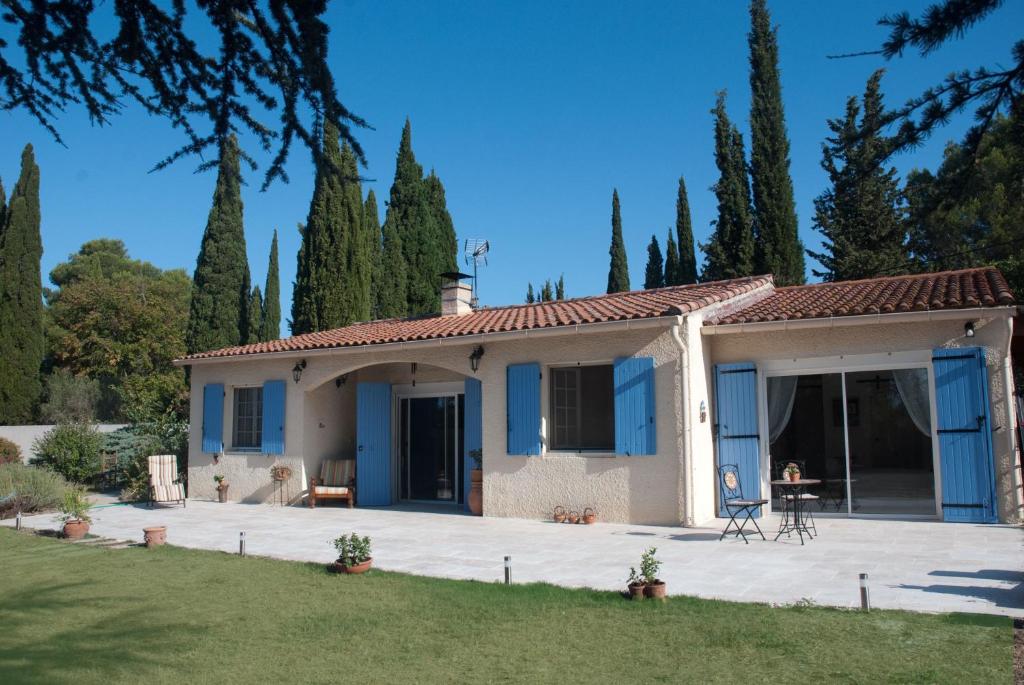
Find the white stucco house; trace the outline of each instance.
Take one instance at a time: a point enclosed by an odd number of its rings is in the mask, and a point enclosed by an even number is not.
[[[835,515],[932,518],[950,521],[1018,521],[1022,505],[1012,397],[1011,342],[1016,304],[1003,276],[991,267],[970,270],[780,288],[767,276],[516,306],[473,309],[469,286],[454,279],[442,287],[442,312],[435,316],[359,323],[339,329],[196,354],[177,361],[191,372],[191,434],[188,460],[189,498],[215,498],[213,475],[225,475],[231,500],[301,502],[323,459],[355,459],[355,506],[385,506],[409,500],[464,507],[469,485],[469,450],[483,448],[483,508],[486,516],[549,518],[554,507],[594,508],[602,521],[698,526],[720,515],[718,464],[738,464],[745,495],[771,497],[770,481],[787,462],[799,462],[805,475],[821,480],[822,509]],[[277,485],[269,476],[272,465],[289,465],[292,479]]]

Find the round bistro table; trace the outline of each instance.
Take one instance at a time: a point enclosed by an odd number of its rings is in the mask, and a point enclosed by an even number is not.
[[[804,501],[801,495],[805,494],[808,487],[819,485],[823,482],[819,479],[800,478],[800,480],[794,481],[788,479],[772,480],[770,484],[780,489],[780,496],[784,502],[786,497],[791,497],[792,506],[786,508],[783,519],[775,539],[776,541],[784,533],[789,535],[793,532],[797,532],[802,546],[804,542],[804,534],[809,538],[814,539],[806,525],[806,520],[803,514]]]

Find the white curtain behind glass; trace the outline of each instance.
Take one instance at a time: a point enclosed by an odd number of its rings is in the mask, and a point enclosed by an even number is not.
[[[915,369],[901,369],[893,371],[894,380],[901,399],[916,428],[926,436],[931,437],[930,404],[927,369],[917,368]]]
[[[774,444],[790,421],[795,400],[795,394],[799,376],[790,376],[768,377],[767,382],[768,416],[769,430],[769,442]]]

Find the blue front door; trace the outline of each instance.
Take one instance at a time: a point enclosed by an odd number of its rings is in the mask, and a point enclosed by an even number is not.
[[[356,495],[358,504],[362,506],[388,505],[392,503],[391,411],[391,385],[383,383],[359,383],[357,387],[357,416]]]

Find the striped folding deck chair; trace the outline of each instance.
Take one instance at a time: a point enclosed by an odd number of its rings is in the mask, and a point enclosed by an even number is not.
[[[320,479],[311,478],[307,502],[310,508],[315,507],[318,499],[339,499],[346,500],[349,508],[354,507],[355,489],[355,459],[338,459],[336,460],[324,460],[321,465]]]
[[[184,485],[178,480],[177,465],[177,460],[175,455],[156,455],[148,457],[149,485],[150,498],[149,505],[152,506],[154,502],[180,502],[184,507],[186,503]]]

